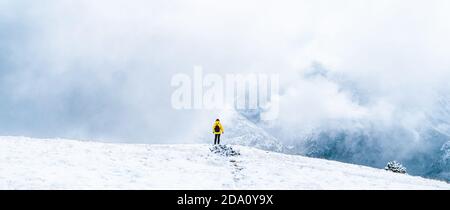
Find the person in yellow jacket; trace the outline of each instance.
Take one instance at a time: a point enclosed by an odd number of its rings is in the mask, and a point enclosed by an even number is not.
[[[224,131],[223,126],[221,124],[219,119],[216,119],[216,120],[213,125],[213,132],[215,135],[214,145],[215,144],[220,144],[220,137],[222,133],[223,135]]]

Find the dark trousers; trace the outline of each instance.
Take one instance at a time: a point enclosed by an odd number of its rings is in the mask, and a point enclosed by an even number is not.
[[[220,135],[222,134],[215,134],[215,137],[214,144],[220,144]]]

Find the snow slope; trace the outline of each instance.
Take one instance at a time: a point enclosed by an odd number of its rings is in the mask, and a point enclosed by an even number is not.
[[[264,151],[258,149],[241,146],[233,146],[240,152],[239,156],[227,157],[211,153],[209,149],[210,145],[201,144],[175,145],[114,144],[56,139],[34,139],[22,137],[0,137],[0,189],[446,189],[450,189],[450,185],[443,182],[405,175],[391,173],[383,170],[331,161],[323,160]]]

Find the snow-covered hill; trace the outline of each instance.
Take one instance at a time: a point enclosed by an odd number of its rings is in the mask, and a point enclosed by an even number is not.
[[[114,144],[56,139],[34,139],[22,137],[0,137],[0,189],[446,189],[450,189],[450,185],[443,182],[389,172],[383,170],[331,161],[264,151],[258,149],[241,146],[234,146],[234,150],[239,150],[240,155],[228,157],[212,153],[209,145],[203,144],[177,145]]]

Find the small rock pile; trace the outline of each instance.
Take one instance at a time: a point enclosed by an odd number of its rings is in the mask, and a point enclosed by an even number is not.
[[[215,145],[210,148],[210,150],[211,152],[219,155],[229,157],[233,156],[237,156],[240,155],[239,151],[235,150],[230,146],[224,145]]]

